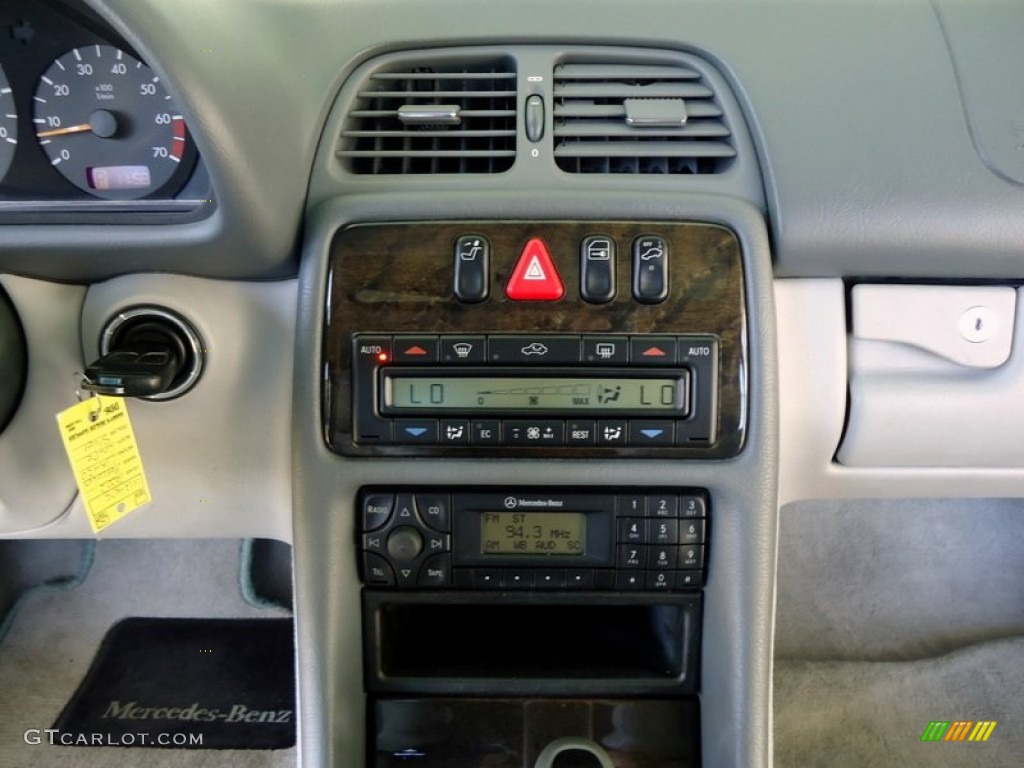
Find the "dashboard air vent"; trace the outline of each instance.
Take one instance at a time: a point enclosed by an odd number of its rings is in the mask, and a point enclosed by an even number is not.
[[[736,154],[731,134],[716,94],[700,70],[681,64],[616,63],[565,63],[556,67],[554,74],[554,129],[556,162],[562,170],[573,173],[670,174],[713,174],[727,170]]]
[[[516,75],[514,61],[501,58],[492,60],[421,62],[414,66],[404,63],[395,68],[374,71],[361,86],[354,108],[349,112],[341,134],[340,156],[350,171],[357,174],[497,173],[508,170],[514,161],[516,146]]]

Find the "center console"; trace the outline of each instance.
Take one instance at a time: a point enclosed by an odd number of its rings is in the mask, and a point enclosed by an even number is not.
[[[316,443],[301,437],[296,461],[302,546],[322,568],[306,598],[319,607],[307,634],[324,665],[305,685],[322,694],[327,717],[311,703],[305,717],[325,727],[338,766],[650,766],[745,765],[760,748],[743,740],[764,730],[750,712],[766,713],[771,582],[766,578],[773,537],[759,495],[772,484],[763,400],[764,344],[751,330],[751,262],[762,249],[756,216],[736,205],[729,216],[658,217],[617,218],[609,201],[590,207],[604,218],[524,214],[460,217],[454,200],[439,201],[429,221],[414,213],[423,202],[395,194],[391,220],[362,215],[353,201],[327,207],[313,222],[319,270],[304,276],[310,295],[322,298],[320,322],[302,344],[322,375],[302,414],[320,427]]]
[[[391,461],[481,459],[724,460],[739,456],[747,440],[747,314],[742,252],[738,235],[723,225],[669,221],[470,221],[356,223],[337,229],[330,244],[323,344],[322,427],[327,448],[350,461],[383,456]],[[355,492],[356,523],[350,534],[361,583],[363,686],[367,696],[367,765],[386,766],[413,759],[424,765],[539,765],[546,748],[552,765],[571,764],[552,744],[561,743],[584,764],[691,766],[700,764],[701,654],[706,587],[715,579],[712,528],[717,516],[715,492],[700,484],[599,483],[539,485],[512,471],[504,482],[420,482],[396,472],[389,481],[361,484]],[[492,734],[486,746],[469,737],[475,727]]]

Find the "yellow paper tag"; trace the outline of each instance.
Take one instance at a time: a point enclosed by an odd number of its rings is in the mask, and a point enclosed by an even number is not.
[[[98,533],[109,525],[150,501],[151,496],[124,398],[98,396],[89,398],[59,413],[57,417],[64,445],[93,530]]]

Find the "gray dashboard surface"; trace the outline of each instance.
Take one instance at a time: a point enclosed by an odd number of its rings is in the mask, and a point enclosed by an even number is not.
[[[990,3],[985,13],[977,13],[977,7],[947,0],[933,0],[948,43],[961,89],[967,121],[977,150],[992,171],[1007,180],[1024,186],[1024,80],[1013,74],[1019,71],[1023,59],[1020,42],[1024,39],[1024,5],[1014,0],[1002,0]]]
[[[181,105],[214,179],[217,206],[210,216],[194,223],[159,225],[0,226],[0,270],[80,282],[135,271],[160,270],[219,277],[261,278],[295,273],[309,178],[324,119],[345,76],[370,53],[436,45],[527,42],[630,44],[704,52],[732,81],[750,121],[766,181],[776,269],[778,276],[888,275],[1009,278],[1021,273],[1014,254],[1024,236],[1024,189],[1006,179],[1019,152],[1007,150],[1005,130],[998,134],[1001,152],[990,149],[990,133],[1015,115],[994,101],[1013,95],[990,82],[996,71],[1019,69],[1024,49],[997,28],[1019,26],[1024,6],[999,0],[938,0],[950,43],[929,0],[834,0],[812,3],[784,0],[735,0],[629,3],[604,0],[536,0],[487,6],[465,0],[178,0],[88,0],[130,40],[161,75]],[[979,144],[995,174],[975,149],[965,108],[969,110]],[[621,189],[621,179],[587,179],[588,183]],[[981,39],[989,63],[977,63]],[[967,94],[961,99],[955,62]]]
[[[91,0],[148,58],[179,99],[214,178],[218,202],[214,216],[196,224],[164,227],[0,228],[3,269],[72,279],[148,268],[245,277],[293,272],[309,175],[323,120],[345,75],[368,53],[434,45],[523,42],[633,44],[707,52],[733,82],[750,119],[767,180],[777,274],[784,276],[870,275],[1007,277],[1020,273],[1013,254],[1024,235],[1023,190],[990,172],[973,147],[948,47],[935,10],[928,0],[793,2],[786,0],[730,0],[628,4],[603,0],[536,0],[487,6],[465,0],[217,0]],[[1005,3],[943,0],[946,17],[993,12],[1007,13]],[[993,53],[1010,64],[1024,57],[1006,37],[992,36]],[[593,181],[614,188],[613,179]]]

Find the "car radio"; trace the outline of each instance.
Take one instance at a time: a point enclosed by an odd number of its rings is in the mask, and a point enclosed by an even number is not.
[[[543,489],[491,489],[383,488],[363,488],[358,499],[361,519],[359,538],[364,584],[374,588],[506,590],[530,589],[675,591],[700,588],[703,584],[709,531],[708,494],[702,489],[665,490],[635,489],[562,491]]]
[[[745,308],[739,244],[733,232],[716,225],[655,222],[446,222],[442,223],[355,225],[338,231],[333,242],[325,335],[325,435],[332,450],[351,455],[638,456],[723,459],[741,450],[745,433]]]

